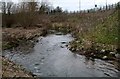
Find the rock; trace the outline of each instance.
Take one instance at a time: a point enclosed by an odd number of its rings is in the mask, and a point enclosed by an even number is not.
[[[93,56],[96,57],[95,53]]]
[[[32,43],[34,43],[34,41],[32,40],[29,41]]]
[[[68,47],[68,45],[64,45],[67,47]]]
[[[103,49],[100,51],[103,53],[106,51]]]
[[[76,41],[76,43],[79,43],[79,41]]]
[[[117,53],[113,52],[110,52],[111,55],[112,53],[112,55]]]
[[[118,54],[115,54],[115,57],[119,59],[120,59],[120,54],[116,53]]]
[[[92,56],[94,56],[94,53],[91,53]]]
[[[72,48],[69,44],[68,47],[70,50]]]
[[[67,42],[62,42],[60,43],[65,44]]]
[[[39,65],[39,63],[34,64],[37,65]]]
[[[79,51],[79,48],[77,48],[76,51]]]
[[[55,34],[57,35],[64,35],[60,32],[59,32],[57,33]]]
[[[39,42],[39,40],[34,41],[37,42]]]
[[[61,46],[59,47],[63,48],[65,47]]]
[[[103,56],[102,60],[103,59],[107,59],[108,57],[107,56]]]
[[[75,48],[70,49],[73,51],[75,51]]]

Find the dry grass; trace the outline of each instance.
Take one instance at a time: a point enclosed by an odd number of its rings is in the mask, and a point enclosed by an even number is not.
[[[2,77],[32,77],[32,75],[24,70],[22,69],[21,68],[21,67],[6,59],[7,58],[0,57],[0,60],[2,60]]]
[[[42,33],[42,29],[40,28],[32,28],[28,29],[20,28],[3,28],[2,32],[2,36],[3,40],[2,41],[2,45],[3,49],[5,49],[18,46],[20,43],[25,41],[33,39],[33,38],[41,35]]]

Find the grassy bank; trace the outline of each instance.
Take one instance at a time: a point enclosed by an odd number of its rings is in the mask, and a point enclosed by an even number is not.
[[[101,22],[99,20],[99,23],[90,28],[89,31],[85,32],[87,33],[83,32],[78,33],[80,32],[78,32],[76,37],[78,38],[72,42],[71,45],[70,49],[73,51],[77,52],[77,53],[86,55],[86,56],[99,58],[104,59],[115,59],[115,54],[117,53],[116,48],[117,50],[117,45],[119,44],[117,44],[119,39],[117,38],[119,38],[118,29],[119,25],[117,24],[119,23],[118,20],[118,15],[117,11],[114,11],[113,13],[108,16]],[[82,35],[80,34],[83,33]]]

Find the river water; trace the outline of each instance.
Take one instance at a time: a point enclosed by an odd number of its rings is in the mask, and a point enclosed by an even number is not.
[[[86,56],[79,55],[72,53],[68,48],[67,50],[66,44],[67,46],[69,42],[73,40],[72,36],[69,34],[65,35],[55,34],[50,34],[44,37],[39,37],[38,39],[38,43],[35,44],[30,53],[24,53],[19,51],[15,51],[5,50],[2,55],[8,58],[18,64],[22,65],[25,69],[30,71],[34,74],[41,77],[111,77],[109,76],[116,77],[120,77],[120,72],[119,70],[120,64],[116,62],[112,61],[105,61],[98,59],[91,59],[84,57]]]

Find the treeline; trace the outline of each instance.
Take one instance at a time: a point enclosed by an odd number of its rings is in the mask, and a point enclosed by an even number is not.
[[[120,6],[120,2],[118,2],[118,3],[110,5],[106,5],[106,6],[99,7],[96,5],[95,4],[95,8],[85,10],[77,11],[72,11],[74,12],[70,11],[70,13],[89,13],[98,12],[102,12],[110,10],[116,9],[119,4]]]
[[[20,2],[17,4],[16,4],[12,2],[4,2],[0,3],[2,4],[1,12],[2,10],[2,27],[12,27],[14,24],[14,26],[18,25],[16,26],[21,26],[25,28],[28,27],[32,26],[37,23],[38,20],[40,15],[42,15],[42,16],[46,14],[56,14],[61,13],[63,12],[62,8],[59,7],[59,6],[55,8],[51,6],[50,6],[49,2],[46,1],[46,3],[44,0],[40,2],[38,2],[34,0],[31,1],[33,2]]]
[[[57,17],[52,17],[54,18],[52,19],[57,19],[59,22],[59,19],[63,19],[61,20],[67,19],[63,17],[66,16],[64,14],[79,13],[87,13],[96,12],[109,10],[114,9],[117,7],[117,4],[116,4],[105,6],[98,8],[97,7],[93,9],[79,11],[69,12],[67,10],[63,11],[61,7],[59,7],[59,6],[55,8],[53,6],[52,7],[50,3],[45,0],[40,1],[42,2],[37,2],[36,0],[32,0],[32,2],[20,2],[16,4],[13,2],[3,2],[1,3],[2,5],[1,9],[2,13],[2,27],[12,27],[21,26],[25,28],[33,26],[36,24],[43,23],[47,23],[50,21],[46,19],[50,19],[46,16],[53,15],[58,15]],[[64,15],[64,16],[60,17],[58,17],[60,15]]]

